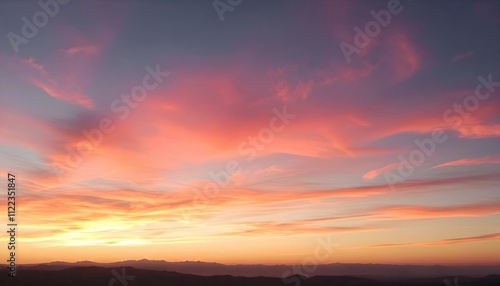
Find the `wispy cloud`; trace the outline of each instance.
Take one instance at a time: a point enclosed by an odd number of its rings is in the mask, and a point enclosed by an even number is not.
[[[394,163],[385,166],[368,172],[363,175],[363,178],[368,179],[370,180],[375,178],[381,174],[385,173],[386,172],[397,168],[398,167],[399,163]]]
[[[452,59],[450,60],[453,62],[459,61],[469,57],[471,57],[475,54],[474,53],[473,51],[469,51],[462,53],[453,55]]]
[[[452,206],[433,207],[425,206],[410,206],[406,205],[385,207],[378,210],[379,214],[385,216],[392,218],[405,219],[419,219],[434,218],[457,217],[465,217],[482,216],[496,214],[500,214],[500,202],[493,202],[495,203],[475,204]]]
[[[470,237],[452,238],[426,242],[404,243],[387,244],[383,244],[373,245],[370,247],[378,247],[376,248],[385,247],[396,247],[419,246],[437,246],[454,244],[480,241],[500,239],[500,233],[494,233],[490,234],[483,235]]]
[[[477,165],[482,164],[500,164],[500,156],[489,156],[478,158],[468,158],[452,161],[434,166],[431,168],[437,168],[453,166]]]

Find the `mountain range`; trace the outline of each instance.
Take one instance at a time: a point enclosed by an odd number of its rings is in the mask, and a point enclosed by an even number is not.
[[[384,280],[347,276],[325,276],[319,275],[308,278],[295,275],[285,279],[269,277],[246,277],[225,275],[205,276],[178,273],[169,271],[138,269],[130,267],[112,268],[89,266],[87,267],[74,267],[58,270],[36,270],[25,267],[19,270],[16,278],[10,278],[4,273],[0,277],[0,286],[8,285],[31,286],[86,286],[90,285],[127,286],[141,285],[146,286],[158,286],[162,285],[175,286],[252,286],[281,286],[286,285],[303,286],[407,286],[500,286],[500,275],[490,275],[483,277],[438,277],[432,278]],[[55,268],[62,267],[61,262],[39,266],[47,268]]]
[[[481,277],[493,274],[500,274],[500,265],[485,265],[451,266],[433,265],[429,266],[411,265],[369,264],[352,264],[344,263],[324,264],[315,266],[267,265],[258,264],[252,265],[228,265],[217,263],[202,262],[198,261],[170,262],[162,260],[132,260],[109,263],[100,263],[89,261],[82,261],[73,263],[63,262],[54,262],[38,264],[27,264],[18,266],[18,271],[35,270],[61,270],[78,267],[98,267],[111,268],[132,267],[137,269],[165,271],[204,276],[225,275],[248,277],[255,277],[260,276],[281,278],[285,276],[297,275],[308,276],[325,276],[340,275],[373,278],[379,279],[418,278],[427,278],[463,275],[461,276]],[[6,265],[1,268],[5,269]]]

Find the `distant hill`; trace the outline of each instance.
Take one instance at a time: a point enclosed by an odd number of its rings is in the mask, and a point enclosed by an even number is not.
[[[226,265],[217,263],[197,262],[190,261],[182,262],[169,262],[161,260],[130,260],[121,262],[107,263],[98,263],[89,261],[85,261],[73,263],[61,262],[54,262],[41,264],[21,265],[18,269],[25,270],[60,270],[75,267],[85,267],[89,266],[113,268],[126,267],[133,267],[138,269],[157,270],[161,270],[205,276],[224,275],[251,277],[261,276],[281,278],[284,273],[291,273],[289,275],[302,273],[292,273],[292,267],[288,265]],[[500,265],[464,266],[442,266],[438,265],[430,266],[406,265],[368,264],[349,264],[338,263],[334,264],[319,265],[311,275],[322,276],[351,276],[381,279],[410,278],[424,278],[454,276],[463,275],[461,276],[481,277],[493,274],[500,274]]]
[[[25,269],[18,272],[18,276],[14,279],[7,276],[5,271],[1,271],[0,280],[0,286],[8,285],[29,286],[41,285],[60,286],[87,286],[91,285],[116,286],[134,286],[138,285],[147,286],[220,286],[281,286],[285,285],[302,286],[444,286],[443,278],[432,278],[408,280],[379,281],[372,279],[360,278],[348,276],[316,276],[306,279],[296,276],[289,277],[286,282],[279,278],[253,277],[238,277],[226,275],[220,276],[201,276],[164,271],[146,270],[127,267],[119,269],[114,269],[114,273],[125,274],[130,278],[121,283],[113,273],[113,268],[93,267],[78,267],[61,270],[31,270]],[[459,285],[474,286],[500,286],[500,275],[492,275],[480,278],[458,277]]]

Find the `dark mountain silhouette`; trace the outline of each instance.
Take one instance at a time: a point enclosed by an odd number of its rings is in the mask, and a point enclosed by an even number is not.
[[[112,268],[129,267],[133,267],[139,269],[172,271],[173,272],[206,276],[223,275],[250,277],[260,276],[281,278],[284,274],[287,276],[295,274],[326,276],[339,275],[374,278],[379,279],[410,278],[425,278],[447,276],[455,276],[460,275],[465,276],[480,277],[492,274],[500,274],[500,265],[446,266],[435,265],[431,266],[407,265],[367,264],[347,264],[339,263],[322,265],[318,265],[317,269],[312,273],[298,273],[292,271],[292,266],[288,265],[227,265],[216,263],[198,262],[200,261],[172,262],[168,262],[161,260],[147,260],[133,260],[110,263],[99,263],[88,261],[83,261],[74,263],[56,262],[28,265],[21,265],[19,269],[42,270],[60,270],[74,267],[91,266]]]
[[[134,286],[138,285],[147,286],[212,286],[281,286],[285,285],[318,286],[415,286],[445,286],[444,277],[407,280],[378,281],[374,279],[361,278],[346,276],[315,276],[308,278],[293,276],[284,281],[279,278],[257,277],[238,277],[226,275],[212,276],[201,276],[164,271],[147,270],[128,267],[118,269],[99,267],[78,267],[59,270],[20,270],[16,278],[9,278],[4,270],[0,278],[0,286],[8,285],[31,286],[86,286],[90,285],[117,286]],[[458,285],[475,286],[500,286],[500,275],[491,275],[478,278],[458,277]],[[112,272],[124,274],[128,279],[121,281]],[[451,281],[449,285],[455,285]]]

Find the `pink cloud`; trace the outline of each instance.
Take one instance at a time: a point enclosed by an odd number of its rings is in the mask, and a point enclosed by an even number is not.
[[[66,88],[60,86],[51,79],[50,78],[43,82],[40,80],[33,79],[32,84],[38,87],[51,96],[69,103],[76,104],[86,108],[93,108],[93,103],[92,99],[91,99],[80,92],[72,90],[72,87]]]
[[[73,66],[69,72],[63,67],[50,64],[50,69],[36,61],[32,56],[21,60],[21,65],[17,68],[30,83],[39,88],[52,97],[69,103],[79,105],[86,108],[93,108],[93,100],[84,93],[86,79],[84,78],[85,68],[84,69],[85,63],[82,67],[82,70],[74,71]],[[78,61],[89,61],[88,57]]]
[[[101,49],[101,47],[97,45],[87,45],[83,46],[78,46],[66,49],[61,49],[62,52],[68,55],[83,54],[91,54],[98,53]]]
[[[398,167],[399,163],[394,163],[368,172],[363,175],[363,178],[370,180],[375,178],[381,174],[394,169]]]
[[[499,137],[500,135],[500,124],[485,124],[477,123],[475,124],[463,124],[458,128],[459,134],[460,132],[461,137],[472,137],[476,138],[491,137]]]
[[[454,166],[472,165],[485,164],[500,164],[500,156],[486,156],[488,157],[476,158],[469,158],[452,161],[438,165],[437,165],[431,168],[436,168]]]
[[[406,33],[399,32],[395,33],[391,36],[390,42],[392,54],[391,56],[392,60],[392,64],[395,70],[396,75],[398,79],[402,80],[406,79],[410,77],[416,72],[420,69],[422,61],[420,56],[415,45],[410,41]]]

